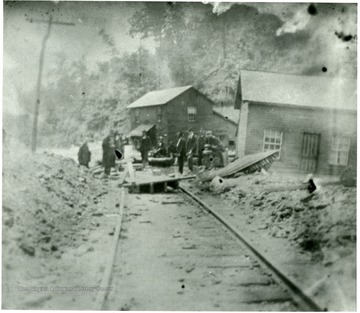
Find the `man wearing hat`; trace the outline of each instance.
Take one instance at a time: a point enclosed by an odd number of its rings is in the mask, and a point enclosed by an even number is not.
[[[156,152],[154,153],[154,157],[165,157],[167,153],[167,149],[166,149],[164,141],[162,135],[161,137],[160,135],[159,140]]]
[[[102,145],[103,153],[103,160],[102,160],[104,168],[104,172],[106,175],[110,175],[111,169],[113,167],[115,167],[115,145],[114,130],[110,129],[108,136],[104,138]]]
[[[196,149],[197,142],[196,138],[192,129],[190,129],[189,132],[189,134],[186,146],[187,156],[188,166],[190,171],[193,171],[193,154],[195,153]]]
[[[78,152],[78,159],[79,165],[82,165],[88,168],[89,168],[89,164],[91,160],[91,153],[88,146],[88,141],[86,138],[83,143]]]
[[[182,174],[183,172],[184,161],[186,156],[186,143],[184,137],[183,139],[183,135],[182,131],[177,133],[178,137],[178,141],[176,146],[177,150],[177,154],[179,170],[179,173]]]
[[[205,133],[204,129],[200,129],[200,131],[197,142],[197,146],[198,162],[198,166],[202,166],[203,154],[205,143]]]
[[[142,136],[140,144],[140,149],[143,166],[143,167],[147,166],[148,162],[148,154],[150,150],[151,146],[150,138],[147,135],[146,131],[144,129],[142,132]]]

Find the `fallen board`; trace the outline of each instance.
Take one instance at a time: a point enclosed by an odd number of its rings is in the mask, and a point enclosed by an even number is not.
[[[203,182],[207,181],[211,181],[214,177],[219,176],[224,178],[237,174],[235,173],[244,172],[245,174],[249,174],[254,172],[259,171],[263,168],[266,170],[268,170],[272,164],[272,163],[276,156],[277,150],[275,151],[268,151],[255,154],[248,155],[240,159],[234,161],[225,167],[217,170],[212,170],[203,172],[198,174],[198,178]]]

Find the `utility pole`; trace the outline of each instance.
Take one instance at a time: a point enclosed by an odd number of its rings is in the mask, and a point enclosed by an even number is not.
[[[30,23],[36,22],[37,23],[47,23],[48,25],[47,33],[43,39],[42,44],[39,62],[39,70],[37,80],[36,95],[36,99],[34,111],[33,127],[32,134],[32,143],[31,148],[32,152],[35,152],[37,147],[38,120],[39,111],[41,94],[41,85],[43,68],[45,51],[46,44],[49,38],[51,30],[53,24],[58,25],[74,26],[76,24],[72,23],[62,22],[57,22],[59,21],[54,22],[50,14],[49,20],[47,21],[32,19],[28,19]]]

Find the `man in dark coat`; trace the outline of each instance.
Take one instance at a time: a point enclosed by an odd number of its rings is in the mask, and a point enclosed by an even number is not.
[[[205,140],[205,144],[212,152],[215,157],[216,154],[219,158],[222,165],[224,162],[222,151],[223,153],[225,150],[223,145],[219,139],[213,135],[211,131],[207,131],[206,133]]]
[[[205,143],[205,133],[204,129],[201,129],[198,137],[197,144],[198,163],[198,166],[202,166],[203,154]]]
[[[102,160],[104,168],[104,174],[109,175],[112,167],[115,167],[115,144],[114,131],[110,129],[109,135],[104,139],[102,144],[103,154],[103,160]]]
[[[144,168],[148,163],[148,154],[151,148],[151,144],[150,139],[147,135],[146,131],[143,131],[140,145],[140,149],[142,161]]]
[[[116,149],[121,152],[121,153],[124,159],[124,149],[123,134],[121,133],[117,133],[119,132],[115,131],[115,149]]]
[[[159,140],[156,151],[154,154],[154,157],[166,157],[167,151],[162,135],[161,137],[160,135]]]
[[[184,161],[186,156],[186,143],[184,138],[182,132],[178,132],[177,153],[178,162],[179,170],[180,174],[184,173],[183,172]]]
[[[89,149],[87,139],[80,148],[78,152],[78,159],[79,165],[82,165],[88,168],[89,168],[89,164],[91,160],[91,153]]]
[[[188,139],[186,145],[187,156],[188,166],[190,171],[193,171],[193,156],[196,150],[197,142],[195,135],[194,137],[194,132],[191,130],[190,129]]]
[[[168,156],[172,157],[176,155],[177,151],[177,149],[172,140],[171,142],[170,140],[169,145],[167,149],[167,156]]]

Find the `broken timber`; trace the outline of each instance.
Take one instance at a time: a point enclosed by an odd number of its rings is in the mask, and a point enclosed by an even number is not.
[[[179,186],[179,181],[193,179],[197,176],[193,175],[192,175],[190,176],[175,178],[167,178],[157,179],[146,181],[140,182],[136,182],[129,184],[123,184],[122,187],[126,187],[130,188],[132,192],[139,193],[151,193],[166,192],[168,186],[174,188],[172,189],[177,189]]]
[[[275,151],[268,151],[255,154],[248,155],[240,159],[238,159],[232,162],[225,167],[217,170],[206,171],[198,174],[199,179],[204,182],[207,181],[211,181],[214,177],[219,176],[224,178],[237,174],[235,173],[243,172],[247,174],[253,173],[262,169],[268,170],[271,166],[273,162],[276,157],[277,150]]]

